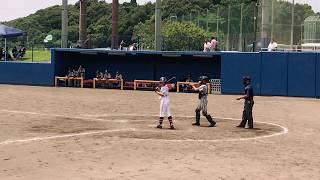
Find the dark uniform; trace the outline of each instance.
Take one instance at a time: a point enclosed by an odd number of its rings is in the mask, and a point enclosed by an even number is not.
[[[251,78],[249,77],[244,77],[243,79],[245,87],[245,95],[246,95],[244,104],[244,108],[242,118],[242,120],[239,126],[237,127],[245,127],[248,120],[248,125],[251,130],[253,127],[253,122],[252,111],[254,103],[253,96],[254,98],[254,94],[253,89],[251,83]],[[249,83],[246,83],[247,82]]]
[[[200,87],[199,87],[196,89],[199,93],[198,99],[199,97],[199,103],[195,111],[196,113],[196,122],[191,125],[201,126],[200,125],[200,113],[202,110],[202,115],[206,117],[206,118],[210,124],[209,127],[214,127],[216,123],[213,119],[209,113],[208,115],[207,109],[208,99],[207,101],[208,92],[208,88],[206,82],[207,84],[208,77],[204,76],[201,76],[199,79],[200,83]]]

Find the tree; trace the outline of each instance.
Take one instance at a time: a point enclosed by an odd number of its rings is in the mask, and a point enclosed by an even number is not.
[[[191,50],[195,51],[202,50],[202,46],[204,41],[212,35],[211,33],[207,32],[203,29],[192,23],[177,22],[171,21],[167,21],[162,24],[161,30],[163,41],[163,50],[176,51]],[[139,39],[139,43],[143,45],[147,49],[154,49],[154,24],[149,21],[146,23],[139,23],[134,29],[134,35]]]

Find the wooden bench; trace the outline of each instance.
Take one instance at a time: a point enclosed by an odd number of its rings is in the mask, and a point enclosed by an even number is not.
[[[191,85],[199,86],[199,83],[195,82],[177,82],[177,92],[181,91],[180,90],[180,86],[183,85],[188,85],[193,86]],[[212,93],[211,88],[211,84],[209,83],[207,83],[208,90],[208,94],[211,94]]]
[[[123,86],[124,82],[123,79],[104,79],[94,78],[93,81],[93,88],[96,88],[96,84],[97,82],[110,83],[120,83],[120,89],[123,90]]]
[[[84,79],[83,77],[74,77],[60,76],[55,76],[55,87],[57,87],[60,80],[61,81],[65,81],[67,83],[68,80],[79,80],[80,82],[81,89],[82,87],[83,89]]]
[[[134,89],[134,82],[131,82],[127,81],[125,82],[124,83],[123,88],[126,89]]]
[[[146,86],[151,84],[152,85],[161,83],[159,82],[161,81],[147,80],[134,80],[134,90],[136,90],[139,84],[140,86],[142,84]]]

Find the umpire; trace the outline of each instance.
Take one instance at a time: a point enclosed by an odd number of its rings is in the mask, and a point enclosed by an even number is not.
[[[244,106],[244,108],[241,122],[237,127],[241,128],[245,128],[247,122],[248,120],[248,123],[249,129],[253,129],[253,122],[252,111],[254,103],[253,96],[254,98],[254,94],[253,89],[251,83],[251,78],[248,76],[244,76],[243,79],[243,83],[245,87],[244,89],[245,91],[245,95],[241,97],[237,98],[237,100],[245,99]]]

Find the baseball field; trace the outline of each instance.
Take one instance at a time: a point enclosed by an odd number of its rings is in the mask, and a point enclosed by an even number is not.
[[[320,104],[318,99],[306,98],[271,97],[255,97],[255,104],[253,112],[255,128],[251,130],[235,127],[241,118],[243,102],[234,100],[239,96],[229,95],[209,95],[208,111],[217,120],[217,126],[209,129],[206,121],[202,116],[201,127],[190,126],[195,116],[194,110],[197,105],[197,94],[170,93],[171,109],[174,118],[176,129],[171,131],[165,118],[163,130],[155,128],[157,123],[159,111],[159,100],[154,92],[146,91],[64,88],[0,85],[0,179],[11,180],[19,179],[36,180],[80,180],[85,179],[102,180],[135,179],[150,180],[154,179],[193,180],[225,180],[233,179],[246,180],[268,180],[272,179],[291,180],[320,180]]]

